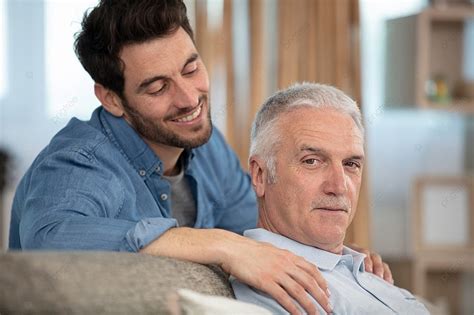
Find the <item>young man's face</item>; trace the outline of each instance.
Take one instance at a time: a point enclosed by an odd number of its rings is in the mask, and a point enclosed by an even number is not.
[[[143,43],[124,46],[119,56],[124,65],[124,75],[125,81],[123,107],[125,119],[148,141],[156,145],[163,145],[182,148],[191,148],[199,146],[208,141],[211,133],[210,107],[208,100],[209,82],[206,69],[190,37],[183,29],[179,28],[176,32],[166,37],[149,41]]]
[[[276,177],[274,183],[264,183],[263,208],[260,212],[261,221],[267,229],[305,244],[334,252],[342,251],[342,243],[347,229],[355,214],[361,181],[364,154],[362,134],[350,116],[327,108],[319,109],[302,107],[285,114],[279,120],[276,127],[280,132],[280,141],[276,150]]]

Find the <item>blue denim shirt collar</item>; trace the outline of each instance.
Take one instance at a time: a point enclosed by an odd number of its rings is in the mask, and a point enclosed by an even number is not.
[[[163,164],[161,160],[152,150],[129,123],[122,117],[117,117],[111,114],[101,107],[100,109],[99,118],[106,134],[109,139],[116,145],[119,150],[143,178],[147,178],[154,172],[163,175]],[[181,156],[185,172],[188,168],[189,163],[194,156],[193,150],[185,150]]]
[[[355,251],[345,246],[344,246],[342,255],[336,254],[303,244],[283,236],[258,227],[257,229],[246,230],[244,233],[245,236],[258,241],[267,242],[272,244],[279,248],[288,250],[299,256],[305,257],[310,261],[317,265],[321,270],[333,270],[340,261],[348,256],[352,257],[353,268],[354,272],[364,272],[364,266],[363,262],[365,255]]]

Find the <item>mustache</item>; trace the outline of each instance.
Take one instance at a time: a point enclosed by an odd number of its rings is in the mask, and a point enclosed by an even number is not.
[[[207,103],[208,99],[208,96],[203,94],[198,98],[198,102],[197,105],[193,106],[192,105],[184,108],[180,108],[176,110],[177,111],[173,113],[168,115],[163,119],[167,120],[172,120],[178,118],[182,116],[186,116],[188,114],[192,112],[199,106],[205,103]]]
[[[311,207],[313,209],[319,209],[323,208],[325,209],[342,210],[348,212],[351,208],[349,200],[343,197],[335,196],[325,196],[313,201],[312,200]]]

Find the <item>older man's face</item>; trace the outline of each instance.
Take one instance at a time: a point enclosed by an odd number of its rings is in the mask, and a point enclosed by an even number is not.
[[[342,243],[347,229],[355,214],[360,186],[364,159],[363,136],[350,116],[327,108],[321,109],[306,107],[299,107],[282,116],[277,125],[281,140],[276,152],[276,178],[275,183],[261,182],[263,205],[260,215],[260,225],[274,232],[306,244],[337,253],[342,250]]]

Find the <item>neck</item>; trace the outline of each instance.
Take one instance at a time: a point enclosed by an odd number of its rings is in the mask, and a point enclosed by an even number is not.
[[[178,162],[181,155],[184,150],[183,148],[174,147],[166,145],[153,143],[145,139],[145,141],[150,147],[153,151],[162,161],[164,170],[163,173],[166,176],[173,176],[178,174],[180,170],[180,165]]]
[[[337,244],[334,248],[334,245],[330,246],[325,246],[325,248],[321,247],[317,247],[320,248],[322,250],[324,250],[335,254],[342,255],[343,251],[343,243],[339,243],[341,244]]]
[[[272,223],[265,210],[263,205],[259,205],[259,215],[257,225],[258,228],[261,228],[277,234],[281,235],[298,242],[316,248],[336,254],[341,255],[343,251],[343,242],[333,243],[323,243],[316,240],[309,240],[305,238],[300,238],[296,236],[289,235],[280,233],[276,227]]]

